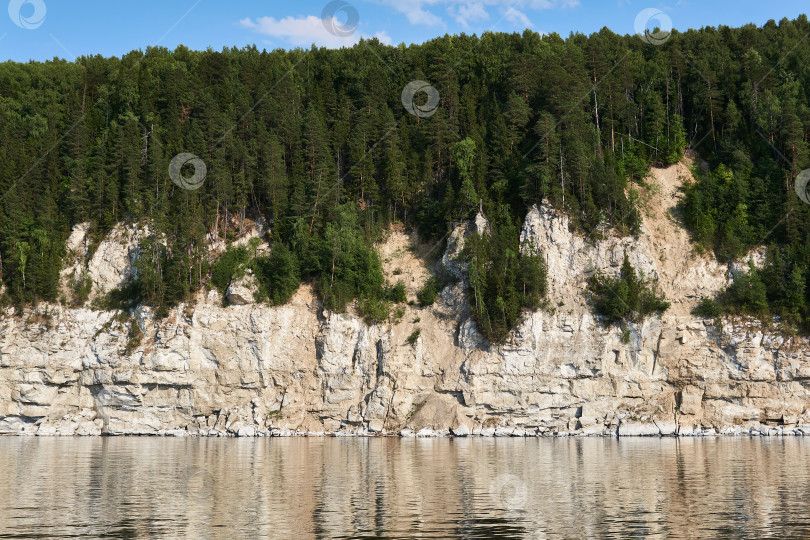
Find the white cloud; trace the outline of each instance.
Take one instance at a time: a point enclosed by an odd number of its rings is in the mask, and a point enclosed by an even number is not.
[[[351,46],[359,41],[358,33],[343,37],[335,35],[327,30],[321,18],[311,15],[306,17],[286,17],[282,19],[276,19],[272,17],[259,17],[254,21],[248,17],[238,22],[241,26],[272,38],[280,39],[294,46],[308,47],[313,44],[330,48],[338,48],[344,46]]]
[[[382,44],[386,45],[390,45],[392,44],[392,40],[390,36],[384,31],[379,32],[375,33],[373,37],[377,38]],[[365,36],[363,37],[367,37],[369,36]]]
[[[463,4],[457,7],[454,5],[450,5],[447,9],[448,13],[459,23],[466,28],[469,28],[471,22],[476,22],[488,20],[490,17],[483,4],[479,2],[475,3],[469,4]]]
[[[444,7],[447,13],[465,29],[491,19],[489,9],[500,9],[502,19],[516,26],[530,28],[534,26],[525,11],[571,8],[580,6],[580,0],[472,0],[372,0],[368,0],[388,7],[406,18],[413,25],[446,27],[444,20],[430,10]],[[290,16],[280,19],[267,16],[254,19],[246,18],[238,22],[243,27],[271,38],[274,45],[288,44],[294,46],[308,47],[313,44],[330,48],[356,45],[361,36],[365,38],[376,37],[383,43],[388,44],[393,43],[391,38],[385,31],[370,35],[358,31],[348,36],[338,36],[328,31],[320,17],[310,15],[295,17]]]
[[[514,4],[518,4],[522,7],[527,7],[533,10],[544,10],[553,8],[555,3],[558,3],[554,0],[529,0],[522,2],[511,2]]]
[[[503,15],[504,19],[513,24],[520,27],[529,28],[533,26],[529,18],[521,11],[511,6],[505,10]]]
[[[499,2],[495,1],[496,4],[507,5],[522,9],[537,10],[562,9],[580,7],[580,0],[508,0],[504,2]]]
[[[321,18],[313,16],[306,17],[288,17],[278,20],[272,17],[261,17],[253,21],[249,17],[239,21],[240,26],[277,40],[281,40],[293,46],[308,47],[313,44],[329,48],[349,47],[359,42],[361,33],[357,32],[345,37],[337,36],[328,31]],[[377,38],[382,44],[391,45],[392,39],[384,30],[371,35],[361,34],[364,39]],[[278,47],[279,43],[272,40],[261,40],[265,44]]]
[[[460,24],[467,28],[473,23],[491,19],[486,8],[500,8],[510,22],[530,27],[531,23],[524,11],[529,10],[535,11],[553,9],[573,8],[581,6],[580,0],[474,0],[472,3],[468,0],[370,0],[388,6],[398,13],[405,15],[409,22],[414,25],[445,26],[444,21],[429,9],[445,5],[447,13]]]
[[[534,10],[540,10],[558,8],[572,8],[581,6],[580,0],[527,0],[523,1],[515,1],[514,4],[524,6]]]
[[[406,16],[409,22],[415,25],[438,26],[444,26],[444,21],[438,16],[422,7],[424,0],[415,0],[411,2],[401,2],[401,0],[395,0],[392,2],[385,2],[392,7],[399,13]],[[428,3],[433,3],[428,0]]]

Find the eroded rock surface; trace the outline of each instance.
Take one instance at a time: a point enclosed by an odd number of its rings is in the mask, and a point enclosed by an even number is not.
[[[593,244],[569,230],[567,218],[546,205],[530,210],[522,230],[523,249],[537,250],[549,264],[549,308],[526,315],[503,346],[490,345],[477,332],[461,282],[444,289],[433,307],[406,306],[395,323],[368,326],[357,315],[325,312],[309,286],[303,286],[287,305],[274,307],[253,302],[251,283],[235,283],[229,307],[215,291],[200,293],[193,304],[180,306],[159,322],[144,306],[129,314],[43,304],[19,317],[8,311],[0,316],[0,433],[55,435],[129,434],[197,435],[398,434],[420,437],[453,434],[458,436],[609,435],[784,434],[810,432],[810,342],[769,331],[758,321],[704,320],[689,314],[700,297],[719,291],[733,277],[726,267],[689,253],[687,235],[669,215],[677,200],[674,175],[689,174],[678,167],[655,172],[660,188],[639,238],[610,236]],[[629,337],[597,321],[585,301],[586,278],[596,271],[616,274],[625,253],[648,276],[655,277],[674,305],[662,318],[652,318],[630,328]],[[137,230],[120,229],[102,243],[88,264],[97,295],[109,290],[130,276]],[[482,215],[476,224],[462,225],[452,234],[443,261],[452,271],[464,270],[452,259],[471,230],[487,227]],[[396,270],[410,265],[400,244],[385,252],[390,282],[401,279]],[[80,230],[70,242],[80,271],[86,253]],[[426,277],[406,281],[410,297]],[[661,252],[666,240],[682,251]],[[401,245],[404,235],[392,235]]]

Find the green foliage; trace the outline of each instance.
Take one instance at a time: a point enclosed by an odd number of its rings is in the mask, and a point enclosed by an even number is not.
[[[369,323],[378,323],[387,319],[391,313],[392,304],[399,304],[407,302],[406,288],[401,281],[395,285],[384,290],[382,295],[373,294],[361,294],[358,306],[359,313]],[[392,319],[396,324],[403,317],[405,312],[404,307],[399,306],[395,311]]]
[[[137,321],[133,319],[129,321],[128,340],[124,352],[127,357],[135,351],[142,341],[143,334]]]
[[[263,299],[268,299],[275,305],[285,304],[297,290],[301,283],[300,269],[296,255],[282,243],[278,242],[273,246],[271,256],[258,258],[254,262],[255,273],[259,282],[259,296]]]
[[[406,340],[406,344],[407,343],[412,345],[416,343],[421,334],[421,330],[422,329],[418,328],[412,332]]]
[[[517,285],[523,297],[523,307],[532,309],[540,305],[544,298],[547,292],[547,268],[540,256],[527,253],[529,249],[525,249],[518,260],[519,268],[517,278]]]
[[[666,150],[662,160],[667,164],[675,164],[683,158],[684,152],[688,145],[686,137],[686,132],[683,126],[683,119],[677,114],[673,116],[671,124],[671,134],[667,142]]]
[[[467,274],[472,303],[472,311],[480,332],[492,342],[500,342],[505,339],[523,311],[536,309],[546,293],[546,281],[547,269],[542,259],[534,254],[522,253],[518,244],[518,234],[516,225],[510,218],[505,208],[491,220],[489,233],[475,234],[468,238],[461,256],[468,269]]]
[[[597,275],[590,279],[589,287],[593,297],[594,306],[598,314],[606,318],[609,323],[620,322],[624,323],[641,321],[652,313],[662,313],[668,309],[670,305],[663,295],[659,295],[654,285],[649,282],[632,267],[626,254],[624,259],[619,277],[613,278]]]
[[[738,313],[748,313],[760,316],[765,316],[768,311],[767,290],[762,278],[760,271],[751,264],[748,272],[739,273],[727,291],[726,296],[725,303]]]
[[[372,324],[383,322],[387,319],[390,313],[391,306],[391,302],[388,300],[375,297],[365,297],[360,299],[358,306],[359,313],[367,323]]]
[[[163,273],[167,264],[168,256],[168,249],[152,235],[140,243],[140,255],[136,261],[137,279],[126,295],[121,295],[131,298],[136,294],[139,301],[143,300],[152,305],[163,305],[167,287],[163,277]]]
[[[521,221],[529,207],[545,200],[571,216],[572,226],[593,234],[606,224],[623,233],[638,232],[641,219],[630,183],[647,183],[649,166],[674,163],[690,145],[711,165],[686,192],[683,215],[696,241],[726,261],[767,240],[780,247],[787,264],[778,269],[777,287],[764,278],[769,312],[806,319],[810,210],[792,191],[792,179],[810,164],[807,133],[810,129],[810,78],[805,59],[810,53],[810,25],[805,15],[765,25],[675,32],[662,47],[645,46],[636,36],[622,36],[605,29],[587,36],[491,33],[444,37],[400,48],[367,39],[351,48],[261,51],[254,47],[199,51],[153,47],[116,57],[84,56],[74,60],[0,64],[0,277],[14,306],[57,298],[65,241],[75,223],[89,222],[95,243],[121,221],[147,223],[153,233],[142,241],[134,294],[160,312],[187,299],[211,278],[219,289],[240,266],[224,260],[209,275],[207,235],[231,241],[246,220],[263,218],[271,226],[273,243],[286,246],[297,262],[300,280],[313,280],[327,307],[341,309],[354,299],[384,299],[386,294],[373,244],[382,228],[394,220],[418,228],[424,238],[438,240],[446,234],[449,222],[469,218],[482,205],[486,215],[504,214],[501,223]],[[485,248],[476,262],[476,292],[483,295],[477,314],[495,336],[526,305],[542,297],[535,279],[497,278],[499,264],[530,274],[515,249]],[[416,76],[438,85],[442,103],[431,118],[416,118],[401,107],[401,89]],[[180,151],[195,153],[207,163],[208,177],[194,193],[177,188],[166,173],[169,161]],[[296,274],[292,257],[258,273],[266,297],[276,303],[287,297]],[[778,58],[779,70],[766,77]]]
[[[759,201],[751,198],[748,176],[750,172],[736,171],[732,168],[722,164],[709,173],[697,175],[698,181],[686,187],[685,216],[687,224],[693,232],[694,240],[704,247],[714,250],[720,260],[729,260],[740,256],[763,239],[766,233],[763,223],[757,223],[757,216],[750,213],[751,204],[759,205]],[[760,193],[755,195],[759,198],[764,194]]]
[[[724,311],[722,304],[715,300],[710,298],[703,298],[699,304],[694,310],[694,314],[700,316],[710,318],[716,318],[721,316]]]
[[[395,303],[403,303],[407,302],[407,295],[405,286],[403,282],[399,281],[396,285],[390,288],[387,295],[389,300]]]
[[[72,285],[73,287],[73,302],[75,306],[82,306],[87,300],[92,288],[92,280],[90,276],[87,272],[83,272],[78,276],[74,276]]]
[[[224,294],[232,280],[242,277],[247,266],[250,261],[250,255],[248,249],[244,246],[229,246],[216,262],[213,266],[211,281],[221,294]]]
[[[429,278],[417,294],[417,299],[422,306],[429,306],[434,304],[440,291],[440,284],[438,279],[434,276],[430,276]]]
[[[778,317],[782,320],[801,329],[810,328],[810,312],[807,293],[808,272],[795,255],[773,244],[767,251],[764,266],[759,268],[749,261],[748,270],[736,274],[731,285],[715,299],[704,299],[696,313],[705,316],[717,317],[723,314],[745,314],[762,318]]]
[[[456,203],[458,210],[454,213],[459,217],[465,219],[469,218],[478,205],[478,196],[473,181],[472,174],[476,155],[475,148],[475,142],[468,137],[463,140],[456,143],[451,146],[451,152],[455,161],[457,170],[461,180],[461,185],[457,196]]]
[[[115,310],[127,310],[136,307],[138,303],[142,300],[142,292],[141,285],[142,281],[138,280],[129,280],[121,286],[112,290],[103,299],[98,299],[98,307],[102,309]]]
[[[349,302],[356,298],[367,302],[374,319],[378,316],[385,294],[382,267],[378,254],[367,237],[359,226],[359,218],[355,205],[347,204],[338,208],[333,220],[325,222],[316,234],[309,235],[305,222],[299,221],[293,233],[292,245],[299,258],[303,275],[317,279],[317,288],[327,308],[343,312]]]

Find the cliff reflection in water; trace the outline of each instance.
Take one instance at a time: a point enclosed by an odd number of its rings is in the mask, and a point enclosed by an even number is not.
[[[397,439],[292,438],[288,439],[38,438],[0,438],[0,537],[100,537],[279,538],[404,537],[531,538],[622,536],[641,533],[671,537],[760,536],[807,537],[810,533],[810,442],[795,438],[777,439]]]

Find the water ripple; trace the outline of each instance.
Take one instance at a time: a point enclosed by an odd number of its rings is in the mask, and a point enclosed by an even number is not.
[[[0,437],[0,538],[256,538],[521,538],[534,539],[584,537],[623,538],[810,537],[810,462],[807,458],[810,442],[799,439],[465,439],[461,440],[339,439],[300,439],[26,438]]]

